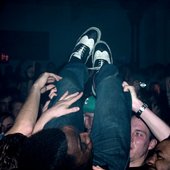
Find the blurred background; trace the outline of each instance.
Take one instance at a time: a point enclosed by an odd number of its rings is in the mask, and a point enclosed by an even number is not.
[[[59,71],[68,60],[77,40],[82,33],[90,27],[98,27],[102,33],[102,39],[108,43],[112,51],[114,63],[118,66],[122,79],[135,86],[138,95],[149,107],[154,113],[161,117],[164,121],[170,125],[170,0],[0,0],[0,134],[5,133],[13,124],[16,117],[25,101],[31,87],[40,74],[45,71],[49,72],[58,73]],[[91,83],[87,83],[85,97],[91,96]],[[40,115],[42,107],[49,95],[46,92],[41,99],[40,110]],[[92,79],[93,72],[89,74]]]
[[[27,65],[31,63],[39,62],[44,68],[48,63],[52,68],[52,64],[59,68],[67,61],[78,37],[88,28],[94,25],[102,30],[102,40],[106,40],[111,48],[113,55],[113,60],[118,64],[130,64],[134,67],[146,67],[155,64],[166,64],[170,62],[170,0],[0,0],[0,64],[1,68],[10,63],[14,65],[21,61],[23,65]]]

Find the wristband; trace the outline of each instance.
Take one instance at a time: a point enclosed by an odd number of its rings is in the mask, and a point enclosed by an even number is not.
[[[143,111],[147,108],[148,108],[148,105],[144,103],[143,104],[136,113],[136,115],[139,119]]]

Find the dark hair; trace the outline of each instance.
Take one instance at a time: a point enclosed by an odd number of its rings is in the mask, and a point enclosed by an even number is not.
[[[0,141],[0,169],[3,170],[11,170],[18,167],[18,163],[19,151],[21,146],[26,138],[24,135],[17,133],[19,134],[13,134],[5,136]]]
[[[19,169],[29,170],[32,169],[50,170],[61,169],[67,156],[67,142],[65,134],[59,129],[54,128],[56,129],[44,129],[28,138],[24,144],[23,145],[20,156],[19,161]]]

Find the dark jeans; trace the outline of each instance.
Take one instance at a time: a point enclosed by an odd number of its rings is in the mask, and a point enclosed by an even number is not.
[[[75,92],[80,92],[84,91],[84,85],[86,82],[88,78],[88,72],[86,67],[83,63],[77,62],[73,63],[70,63],[65,66],[61,71],[59,74],[59,75],[63,77],[63,79],[55,84],[57,88],[57,96],[53,98],[51,102],[50,103],[49,107],[53,106],[66,91],[68,91],[70,95],[71,94]],[[83,132],[84,130],[84,119],[82,107],[83,103],[83,101],[84,100],[80,99],[71,106],[79,106],[80,108],[81,109],[77,112],[56,118],[53,119],[46,124],[44,128],[48,128],[61,127],[65,125],[71,125],[75,127],[79,132]]]
[[[128,164],[129,153],[130,145],[130,137],[131,103],[130,93],[123,93],[122,82],[119,78],[118,72],[117,68],[113,65],[104,65],[96,75],[94,81],[95,81],[96,95],[96,106],[94,116],[93,124],[91,133],[91,137],[93,142],[94,157],[93,161],[95,165],[101,166],[111,170],[124,170]]]
[[[111,170],[124,170],[128,162],[129,157],[130,137],[130,130],[131,108],[131,99],[126,96],[122,89],[122,82],[118,77],[118,73],[117,68],[113,65],[107,64],[109,65],[104,65],[96,75],[95,77],[96,95],[96,106],[94,115],[94,120],[92,128],[91,137],[93,144],[94,160],[94,164],[100,166],[107,167]],[[87,69],[84,64],[78,62],[76,63],[70,63],[62,70],[60,74],[63,78],[61,81],[56,83],[58,91],[58,96],[52,100],[51,105],[53,105],[64,92],[68,90],[71,93],[84,90],[84,85],[88,78],[88,74]],[[84,130],[83,116],[83,112],[81,109],[79,112],[63,116],[52,120],[46,124],[45,128],[49,128],[67,125],[72,125],[76,127],[80,132]],[[73,104],[82,107],[82,102],[81,100]]]

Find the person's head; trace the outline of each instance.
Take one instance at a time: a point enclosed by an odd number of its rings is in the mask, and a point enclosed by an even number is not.
[[[13,169],[18,168],[18,161],[20,148],[22,145],[26,137],[23,135],[18,133],[16,134],[11,134],[3,137],[0,141],[0,169],[3,170],[15,170]]]
[[[70,170],[77,169],[80,167],[84,166],[90,160],[91,152],[91,148],[89,149],[88,145],[81,143],[86,143],[87,138],[82,136],[78,134],[74,128],[70,127],[65,127],[61,130],[61,129],[54,128],[56,129],[46,129],[39,132],[35,134],[28,138],[28,139],[23,146],[21,152],[19,162],[19,168],[24,169],[31,169],[52,170],[56,169],[65,170]]]
[[[156,139],[154,139],[149,129],[143,121],[135,116],[132,116],[131,123],[131,139],[130,156],[130,167],[141,166],[143,163],[149,151],[150,150],[154,148],[157,143]]]
[[[94,113],[95,109],[95,106],[96,100],[94,96],[89,96],[84,102],[83,106],[84,118],[84,124],[87,132],[90,133],[91,131],[92,126],[93,122]]]
[[[89,112],[85,112],[87,113],[84,113],[84,124],[87,132],[90,133],[91,131],[92,126],[93,122],[94,113]]]
[[[74,127],[70,126],[64,126],[66,127],[62,128],[62,131],[65,133],[68,144],[68,147],[67,154],[73,156],[75,159],[75,167],[82,167],[88,165],[90,163],[92,154],[92,143],[88,133],[79,133]]]
[[[170,170],[170,137],[166,139],[159,143],[156,147],[153,154],[147,161],[148,167],[149,165],[149,170]]]
[[[13,116],[8,113],[4,115],[1,117],[1,133],[5,133],[12,127],[14,123],[14,119]]]

